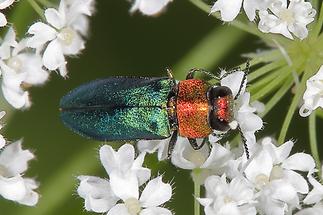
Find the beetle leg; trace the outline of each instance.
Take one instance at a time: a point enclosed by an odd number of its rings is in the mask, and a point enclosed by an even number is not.
[[[189,142],[193,148],[194,150],[198,150],[202,148],[205,144],[207,142],[208,138],[204,138],[201,144],[199,146],[197,143],[196,139],[188,138],[187,138]]]
[[[172,153],[175,146],[175,144],[177,140],[178,135],[178,131],[176,129],[173,133],[171,138],[169,142],[168,149],[168,159],[169,159]]]
[[[241,137],[244,147],[244,148],[246,155],[246,156],[249,161],[250,155],[248,147],[247,142],[247,141],[244,135],[243,136],[243,132],[242,132],[240,127],[238,125],[239,134],[240,132]]]
[[[208,77],[212,79],[219,80],[219,77],[206,70],[202,69],[192,68],[194,69],[191,69],[188,73],[186,77],[186,80],[191,79],[193,79],[196,72],[198,72],[208,76]]]

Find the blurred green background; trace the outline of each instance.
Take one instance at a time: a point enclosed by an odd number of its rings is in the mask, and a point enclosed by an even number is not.
[[[95,142],[82,138],[64,127],[59,118],[58,104],[61,97],[70,90],[85,82],[95,79],[116,75],[147,76],[164,76],[166,66],[171,67],[177,79],[183,79],[188,69],[195,67],[201,67],[215,72],[220,68],[231,68],[246,61],[240,55],[244,53],[252,52],[265,47],[257,38],[253,37],[219,21],[198,9],[188,1],[176,0],[169,5],[167,12],[158,17],[145,17],[137,13],[133,15],[129,14],[130,3],[124,0],[97,0],[97,13],[92,17],[90,35],[84,53],[77,58],[68,60],[69,78],[65,80],[53,72],[49,81],[42,87],[35,87],[31,89],[32,100],[33,104],[30,110],[15,112],[5,118],[6,125],[2,132],[8,140],[24,139],[24,147],[32,149],[37,157],[31,164],[27,176],[34,177],[41,183],[39,191],[42,196],[37,207],[31,208],[19,205],[13,202],[1,199],[0,204],[0,214],[13,215],[51,215],[58,214],[63,215],[92,214],[83,210],[83,201],[76,193],[77,183],[76,176],[84,174],[107,177],[98,159],[98,147],[104,143]],[[153,175],[165,173],[165,179],[174,182],[175,190],[172,200],[167,206],[178,214],[193,214],[193,184],[188,171],[177,169],[167,162],[157,163],[155,156],[149,156],[146,165],[154,169]],[[10,21],[16,25],[20,39],[24,36],[28,26],[39,18],[28,4],[27,0],[16,3],[9,11],[11,17]],[[264,119],[268,123],[265,130],[260,132],[260,136],[265,134],[274,135],[278,133],[291,96],[287,95],[285,99]],[[307,144],[300,144],[307,141],[307,128],[304,120],[297,116],[297,120],[292,124],[288,138],[297,133],[297,127],[305,134],[294,136],[298,141],[298,148],[302,151],[307,150]]]

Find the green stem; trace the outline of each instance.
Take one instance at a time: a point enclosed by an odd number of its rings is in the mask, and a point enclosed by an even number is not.
[[[45,17],[43,13],[44,13],[44,11],[38,4],[35,0],[28,0],[29,3],[32,7],[42,19],[45,19]]]
[[[316,115],[321,118],[323,119],[323,110],[322,109],[318,109],[317,111],[316,109]]]
[[[56,7],[57,5],[49,1],[45,0],[37,0],[39,3],[48,8],[51,7]]]
[[[268,84],[267,84],[261,89],[256,93],[253,95],[253,99],[256,100],[258,100],[264,97],[269,94],[276,88],[278,88],[283,81],[286,81],[286,79],[290,74],[290,68],[289,70],[285,70],[283,74],[273,80]]]
[[[316,125],[316,115],[314,111],[309,117],[309,136],[311,152],[314,159],[316,163],[317,168],[319,172],[319,176],[321,179],[321,164],[318,150],[317,143]]]
[[[195,198],[199,198],[200,196],[200,184],[199,184],[195,182],[194,183],[194,194]],[[195,199],[194,204],[194,215],[200,215],[200,206],[199,202]]]
[[[232,50],[246,35],[245,33],[234,28],[222,27],[217,27],[209,33],[197,44],[184,56],[180,59],[182,60],[174,66],[174,72],[175,78],[180,80],[185,78],[187,71],[192,68],[203,68],[208,69],[218,64],[224,56]],[[222,42],[225,40],[229,41],[225,43]]]
[[[298,105],[306,86],[306,82],[311,75],[312,74],[311,71],[307,71],[307,69],[303,76],[300,84],[298,88],[290,106],[287,114],[284,120],[282,128],[278,139],[278,143],[281,144],[284,142],[287,134],[288,129],[295,111],[297,109]]]
[[[286,68],[287,67],[282,67],[284,68],[274,71],[266,76],[262,77],[262,79],[261,79],[255,83],[250,86],[249,89],[250,92],[253,93],[256,91],[258,92],[259,88],[261,88],[267,84],[271,81],[275,79],[280,75],[282,70]]]
[[[244,23],[236,19],[229,24],[240,29],[244,31],[260,37],[261,37],[261,33],[253,26],[255,26],[254,24],[250,25]],[[189,1],[202,10],[207,13],[210,13],[210,8],[207,4],[200,0],[189,0]],[[212,13],[211,15],[219,19],[220,17],[217,15],[219,14]]]
[[[201,186],[200,178],[201,170],[199,169],[194,169],[192,173],[193,174],[194,190],[194,215],[200,215],[200,205],[198,201],[197,202],[197,198],[200,198]]]
[[[286,63],[283,61],[275,61],[277,62],[273,62],[266,65],[252,72],[248,77],[248,82],[251,82],[259,77],[260,77],[277,68],[284,65]]]
[[[289,78],[289,80],[285,82],[285,83],[272,97],[266,104],[265,107],[266,107],[264,112],[259,115],[262,117],[263,117],[267,115],[271,110],[283,97],[286,94],[293,84],[294,83],[292,78]]]
[[[322,28],[323,22],[323,3],[321,3],[321,6],[318,20],[317,21],[317,22],[313,31],[313,35],[316,37],[318,37]]]

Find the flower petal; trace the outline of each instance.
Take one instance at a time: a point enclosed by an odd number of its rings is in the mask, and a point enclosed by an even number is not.
[[[55,70],[59,68],[60,66],[65,64],[65,58],[62,51],[62,48],[57,39],[51,41],[48,45],[44,52],[43,57],[43,63],[46,68],[50,70]]]
[[[4,197],[3,198],[14,201],[19,201],[23,199],[24,199],[25,195],[26,195],[27,191],[24,181],[24,180],[21,176],[17,175],[17,176],[9,178],[5,178],[1,176],[0,177],[0,195]]]
[[[169,2],[173,1],[171,0],[136,0],[130,10],[130,12],[134,12],[134,11],[138,10],[145,15],[147,15],[149,16],[157,14],[163,10]]]
[[[304,178],[304,177],[299,174],[298,173],[291,170],[284,170],[284,179],[290,183],[291,183],[294,188],[296,191],[297,192],[303,194],[307,194],[309,192],[309,188],[307,182]]]
[[[310,175],[308,178],[309,181],[313,187],[313,189],[311,190],[303,201],[306,204],[312,204],[320,202],[323,198],[323,185],[320,183],[314,178]]]
[[[39,198],[39,194],[32,190],[38,188],[38,183],[33,179],[26,178],[28,179],[24,179],[24,181],[26,188],[26,193],[23,199],[22,199],[18,201],[17,202],[24,205],[31,206],[35,206],[38,202]]]
[[[131,215],[128,211],[128,210],[125,205],[126,204],[118,204],[116,205],[112,208],[111,209],[107,214],[108,215]]]
[[[168,154],[168,144],[170,140],[170,138],[166,138],[168,139],[158,140],[141,140],[137,142],[137,149],[141,152],[154,153],[157,149],[158,151],[158,159],[159,161],[164,160],[167,158]]]
[[[142,206],[147,208],[150,207],[155,207],[161,205],[166,202],[170,200],[172,193],[172,189],[170,185],[170,184],[165,183],[162,181],[162,177],[161,176],[156,178],[149,181],[142,193],[140,199],[139,199],[142,204]]]
[[[172,215],[171,211],[168,210],[168,209],[161,207],[148,207],[150,208],[143,209],[140,213],[140,215]]]
[[[118,199],[114,194],[111,189],[110,185],[108,181],[97,177],[89,176],[79,176],[78,179],[80,180],[80,184],[77,190],[78,194],[83,198],[85,199],[85,209],[89,211],[93,211],[98,213],[102,213],[106,212],[115,205],[118,200]]]
[[[132,145],[128,144],[124,144],[119,148],[117,152],[110,146],[109,145],[105,145],[100,148],[100,158],[101,162],[105,169],[108,174],[110,175],[113,170],[116,170],[122,172],[127,172],[132,166],[134,161],[135,153],[134,148]]]
[[[139,184],[139,186],[147,182],[149,179],[151,175],[151,170],[147,168],[142,167],[144,161],[145,155],[147,153],[141,153],[136,159],[133,163],[131,169],[137,176]]]
[[[273,162],[271,157],[269,153],[267,151],[263,150],[261,150],[253,159],[251,158],[252,159],[249,164],[245,170],[246,177],[253,182],[255,182],[258,175],[262,175],[262,174],[268,177],[269,177],[273,166]]]
[[[129,172],[124,174],[117,171],[112,171],[109,176],[110,176],[110,183],[112,191],[114,192],[116,196],[120,198],[124,201],[130,198],[133,198],[138,199],[139,195],[139,190],[138,186],[139,186],[138,180],[136,174]]]
[[[60,14],[57,10],[53,8],[48,8],[50,9],[46,9],[44,14],[47,21],[50,24],[57,29],[60,29],[64,27],[65,23],[65,14]]]
[[[38,48],[45,44],[46,42],[54,40],[56,37],[56,30],[48,25],[41,22],[37,22],[31,26],[28,30],[28,33],[34,35],[27,40],[27,46],[33,48]]]
[[[33,85],[39,85],[44,84],[49,77],[49,72],[43,69],[43,65],[42,60],[40,56],[35,54],[25,53],[26,54],[21,54],[17,56],[22,63],[22,65],[21,72],[25,72],[26,76],[23,82],[26,83]]]
[[[213,13],[219,11],[220,11],[221,15],[221,19],[226,22],[233,21],[239,13],[241,8],[242,2],[242,0],[229,0],[231,1],[223,0],[219,0],[215,2],[211,9],[211,13]]]
[[[234,98],[237,94],[238,94],[240,86],[242,82],[244,76],[244,72],[242,71],[237,71],[233,73],[232,73],[221,79],[221,86],[226,86],[231,89]],[[245,81],[241,90],[240,95],[244,94],[247,81]],[[222,71],[221,74],[222,76],[225,75],[226,71]]]
[[[295,170],[304,171],[308,172],[313,170],[315,167],[315,162],[313,158],[313,157],[308,154],[302,153],[298,153],[294,154],[288,158],[282,163],[282,167],[288,169]]]
[[[3,27],[7,25],[7,20],[4,14],[2,13],[0,13],[0,27]]]
[[[5,176],[10,177],[20,174],[26,171],[28,167],[28,162],[35,157],[34,156],[29,150],[24,150],[21,148],[22,140],[19,140],[13,143],[12,143],[5,147],[5,149],[1,152],[0,157],[0,166],[4,167],[5,168],[7,173]]]
[[[68,44],[67,44],[63,42],[62,45],[62,49],[64,54],[67,55],[76,55],[80,54],[80,53],[85,47],[85,43],[81,36],[77,33],[74,31],[72,30],[68,33],[72,35],[70,37],[72,38],[71,41],[68,41]],[[60,38],[60,33],[59,36]]]
[[[0,3],[0,8],[1,10],[7,8],[8,7],[12,4],[13,4],[15,0],[2,0]]]

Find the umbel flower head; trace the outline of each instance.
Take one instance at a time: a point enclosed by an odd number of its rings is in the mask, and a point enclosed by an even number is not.
[[[93,9],[93,0],[84,0],[80,3],[79,1],[71,1],[61,0],[58,10],[54,8],[49,8],[45,10],[45,17],[48,24],[41,22],[37,22],[29,28],[28,33],[32,35],[27,41],[27,45],[32,48],[43,51],[42,61],[45,67],[50,70],[59,70],[61,76],[65,77],[67,74],[65,56],[74,56],[79,54],[85,47],[83,37],[87,35],[88,23],[85,17],[92,15]]]
[[[242,5],[247,16],[250,21],[254,21],[258,11],[260,20],[259,19],[258,29],[265,33],[278,33],[283,35],[288,38],[293,39],[293,34],[300,39],[306,38],[308,34],[307,25],[314,21],[314,17],[316,13],[311,4],[311,3],[301,0],[237,0],[231,1],[221,0],[217,0],[211,9],[211,14],[220,11],[222,20],[228,22],[233,21],[239,13]]]
[[[159,176],[151,180],[149,180],[151,174],[149,169],[142,167],[144,161],[145,153],[141,153],[136,159],[135,157],[134,146],[125,143],[118,151],[114,151],[111,146],[104,145],[100,150],[100,160],[109,176],[109,179],[103,179],[91,176],[79,176],[80,184],[78,188],[78,194],[85,199],[85,210],[92,211],[99,213],[106,213],[109,215],[138,215],[151,215],[160,214],[171,215],[172,213],[167,209],[161,206],[166,202],[170,200],[172,193],[171,185],[162,181],[162,177]],[[147,183],[141,194],[139,194],[139,189],[146,181]]]
[[[26,44],[26,40],[24,39],[19,42],[16,41],[16,34],[13,28],[11,26],[4,38],[0,47],[0,69],[2,76],[2,84],[1,86],[3,94],[6,100],[15,108],[28,108],[31,104],[29,97],[29,92],[25,90],[25,86],[36,85],[40,85],[46,82],[49,76],[48,71],[44,70],[42,62],[40,55],[27,48]]]

